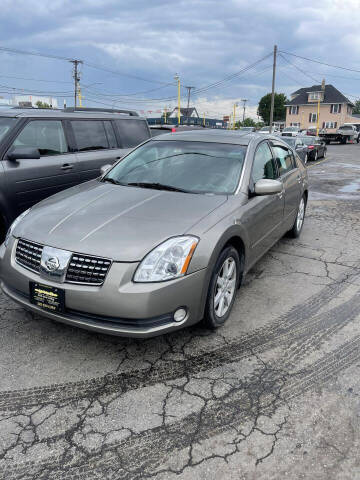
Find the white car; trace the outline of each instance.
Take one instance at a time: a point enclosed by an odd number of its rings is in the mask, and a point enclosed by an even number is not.
[[[300,131],[299,127],[290,126],[292,127],[288,127],[284,128],[281,134],[283,136],[288,136],[293,137],[298,136]]]

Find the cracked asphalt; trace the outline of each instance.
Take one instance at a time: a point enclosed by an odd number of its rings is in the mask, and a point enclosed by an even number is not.
[[[223,328],[214,333],[199,326],[150,340],[133,340],[94,334],[34,316],[0,295],[0,478],[6,480],[129,479],[181,480],[190,479],[268,480],[275,479],[330,479],[352,480],[360,478],[360,248],[360,145],[329,145],[327,160],[309,167],[311,191],[302,237],[295,240],[285,238],[278,242],[248,275],[239,293],[230,319]]]

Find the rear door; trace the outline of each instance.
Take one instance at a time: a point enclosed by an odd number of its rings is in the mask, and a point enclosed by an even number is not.
[[[260,196],[254,195],[254,187],[256,182],[261,179],[278,179],[278,174],[272,152],[267,141],[260,143],[255,152],[254,157],[250,182],[249,187],[249,200],[244,209],[244,214],[241,221],[246,227],[249,233],[251,249],[251,264],[255,261],[262,255],[277,241],[281,234],[284,208],[284,197],[283,192],[273,195],[266,195]]]
[[[103,165],[108,164],[112,164],[119,159],[125,154],[124,150],[119,147],[112,120],[92,119],[79,119],[67,121],[73,137],[74,147],[79,164],[81,182],[87,181],[100,176],[100,170]]]
[[[294,218],[298,208],[302,186],[302,180],[300,172],[298,168],[292,151],[283,145],[272,142],[272,146],[279,174],[279,178],[283,183],[285,194],[284,217],[284,221],[287,225]]]
[[[68,142],[64,130],[62,120],[52,119],[29,119],[14,140],[2,159],[5,174],[6,184],[11,204],[14,208],[14,213],[19,214],[34,204],[49,196],[79,183],[79,173],[76,155],[69,152]],[[39,150],[41,157],[37,159],[20,159],[16,161],[9,161],[6,155],[16,147],[33,147]]]

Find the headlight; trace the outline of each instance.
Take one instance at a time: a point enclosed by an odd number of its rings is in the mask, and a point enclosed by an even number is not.
[[[15,228],[19,223],[30,211],[30,209],[28,209],[17,217],[13,222],[7,232],[4,243],[4,244],[6,248],[8,244],[11,236]]]
[[[135,273],[134,278],[134,282],[157,282],[174,279],[185,275],[187,271],[191,258],[198,243],[198,238],[191,236],[182,236],[168,239],[153,250],[142,260]]]

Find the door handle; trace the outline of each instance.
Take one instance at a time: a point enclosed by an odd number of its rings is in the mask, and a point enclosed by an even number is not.
[[[62,165],[61,169],[64,170],[68,170],[73,169],[73,165],[71,164],[66,164]]]

